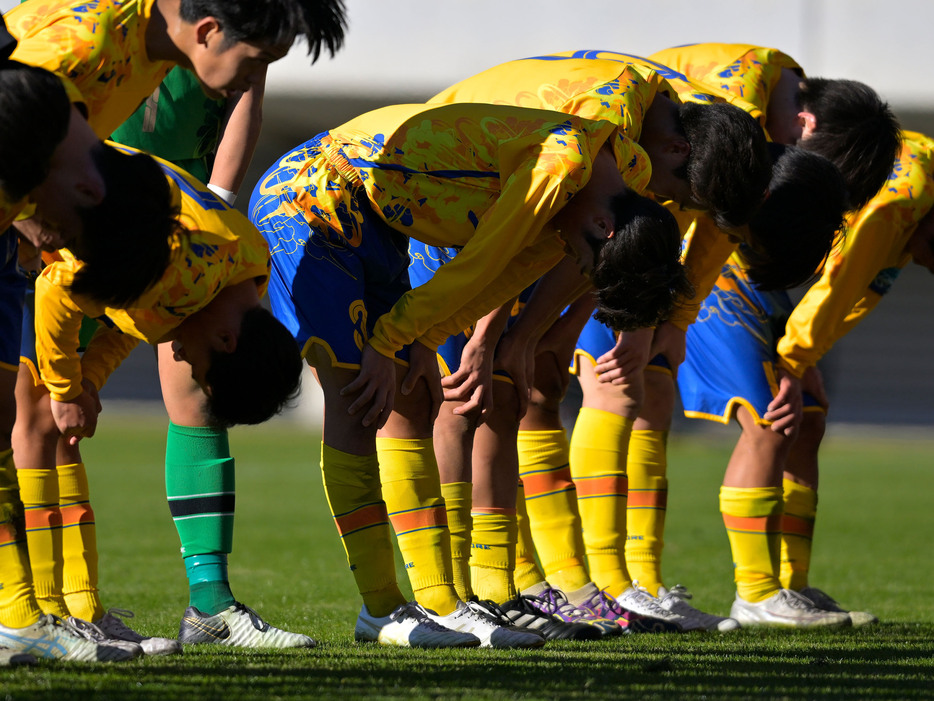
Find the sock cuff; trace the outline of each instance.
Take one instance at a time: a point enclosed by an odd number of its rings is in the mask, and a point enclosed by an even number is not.
[[[423,479],[427,477],[436,480],[440,480],[433,444],[433,438],[415,439],[383,438],[377,437],[376,442],[382,484],[403,480]]]
[[[513,508],[513,509],[498,507],[473,507],[471,510],[471,516],[474,517],[497,516],[501,516],[512,519],[516,518],[517,510]]]
[[[818,499],[817,491],[788,479],[783,479],[783,497],[786,512],[802,518],[814,518],[816,514]]]
[[[738,488],[721,486],[719,498],[721,513],[739,517],[765,517],[779,515],[783,512],[783,500],[781,487],[749,488]]]
[[[57,466],[56,471],[58,477],[59,499],[73,501],[86,501],[89,497],[89,485],[85,466],[82,462],[72,464]]]
[[[472,500],[472,483],[466,482],[453,482],[449,483],[441,483],[441,489],[442,495],[449,509],[464,508],[470,508]]]
[[[185,463],[216,459],[225,459],[230,457],[229,438],[227,429],[213,426],[202,427],[182,426],[169,422],[167,433],[166,450],[166,461]]]
[[[59,502],[59,484],[55,469],[25,469],[16,471],[19,484],[20,498],[24,506],[53,505],[57,507]]]

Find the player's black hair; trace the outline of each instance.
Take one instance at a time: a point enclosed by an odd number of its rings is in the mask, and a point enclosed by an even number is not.
[[[748,114],[734,105],[685,103],[678,108],[680,126],[691,148],[686,163],[675,173],[690,183],[694,201],[706,211],[721,228],[741,226],[749,222],[764,198],[771,174],[771,162],[764,133],[758,123]]]
[[[798,146],[826,157],[836,165],[846,181],[852,206],[857,209],[862,207],[881,189],[892,170],[900,148],[900,127],[897,119],[889,107],[871,87],[857,81],[816,78],[804,78],[800,84],[798,99],[801,109],[814,114],[817,126],[812,134],[798,142]]]
[[[659,203],[630,191],[615,198],[612,203],[616,223],[614,233],[602,247],[592,278],[597,291],[597,308],[593,318],[617,331],[625,331],[654,326],[668,318],[679,302],[694,293],[680,261],[680,231],[674,216]]]
[[[0,172],[0,187],[10,200],[20,200],[45,180],[48,175],[53,152],[66,136],[71,112],[71,105],[61,80],[48,70],[14,61],[0,59]]]
[[[836,240],[843,235],[846,211],[848,207],[846,183],[837,166],[822,156],[800,148],[769,144],[776,156],[768,197],[749,225],[750,242],[739,249],[749,276],[758,287],[764,290],[787,289],[812,281],[819,273]]]
[[[208,387],[208,408],[213,420],[219,425],[258,424],[281,412],[299,394],[303,365],[299,349],[293,335],[265,308],[258,306],[244,313],[235,351],[229,353],[212,351],[210,367],[204,378]]]
[[[84,263],[71,284],[71,291],[115,308],[129,307],[165,274],[171,257],[170,239],[179,228],[169,186],[162,168],[149,156],[143,153],[125,154],[102,142],[93,152],[93,157],[105,183],[106,195],[99,205],[79,211],[82,223],[81,232],[70,247],[75,256]]]
[[[308,52],[314,63],[325,48],[332,57],[342,46],[347,25],[343,0],[180,0],[180,17],[187,22],[193,23],[205,17],[215,17],[229,42],[269,43],[275,45],[291,45],[297,37],[304,36],[308,44]]]

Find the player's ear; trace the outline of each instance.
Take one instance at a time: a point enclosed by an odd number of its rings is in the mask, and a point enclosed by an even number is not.
[[[214,346],[215,350],[226,353],[231,353],[235,351],[237,346],[237,334],[235,331],[228,329],[221,329],[216,332]]]
[[[803,111],[798,113],[797,118],[802,128],[801,139],[805,139],[817,130],[817,119],[815,115],[810,112]]]
[[[196,39],[197,43],[205,48],[209,48],[214,43],[222,38],[220,25],[214,17],[209,16],[199,19],[194,26]]]

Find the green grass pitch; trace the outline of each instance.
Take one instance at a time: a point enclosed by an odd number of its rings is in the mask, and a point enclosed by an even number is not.
[[[416,699],[829,698],[934,698],[934,551],[931,546],[934,439],[897,435],[884,438],[832,431],[823,451],[821,497],[811,581],[845,604],[874,612],[883,622],[867,629],[835,631],[630,636],[603,643],[552,643],[539,651],[414,651],[356,645],[352,641],[353,624],[360,604],[320,487],[318,433],[295,422],[279,420],[265,426],[231,431],[231,445],[237,460],[237,522],[229,575],[235,595],[276,625],[311,634],[320,646],[308,651],[247,652],[211,647],[187,648],[183,656],[145,659],[125,664],[88,666],[44,663],[32,668],[0,669],[0,699],[264,699]],[[164,420],[121,415],[112,408],[104,413],[97,437],[82,443],[97,521],[102,595],[106,606],[130,608],[138,614],[133,624],[145,633],[174,636],[187,600],[187,588],[176,535],[165,503],[163,477]],[[735,432],[726,428],[711,435],[673,435],[669,451],[669,511],[665,556],[665,580],[688,585],[699,608],[727,614],[733,594],[729,550],[717,507],[717,491]]]

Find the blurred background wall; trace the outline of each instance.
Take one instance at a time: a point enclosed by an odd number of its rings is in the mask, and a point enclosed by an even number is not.
[[[238,204],[243,209],[258,178],[280,154],[317,133],[377,106],[405,102],[420,102],[446,86],[493,65],[525,56],[577,49],[609,49],[644,55],[669,46],[708,41],[749,43],[777,47],[796,58],[810,75],[861,80],[871,85],[889,101],[906,127],[934,135],[934,81],[929,74],[930,28],[934,19],[934,4],[927,0],[902,0],[888,3],[875,0],[705,0],[654,0],[642,3],[602,0],[559,2],[552,0],[345,0],[350,26],[345,46],[335,58],[323,57],[312,67],[302,44],[270,68],[262,137]],[[934,341],[934,278],[924,270],[910,265],[874,313],[829,354],[822,366],[833,406],[832,421],[934,427],[934,369],[930,368]],[[102,392],[105,399],[157,400],[159,396],[151,350],[138,349]],[[309,376],[300,416],[317,416],[317,395]],[[0,0],[0,11],[17,3]]]

